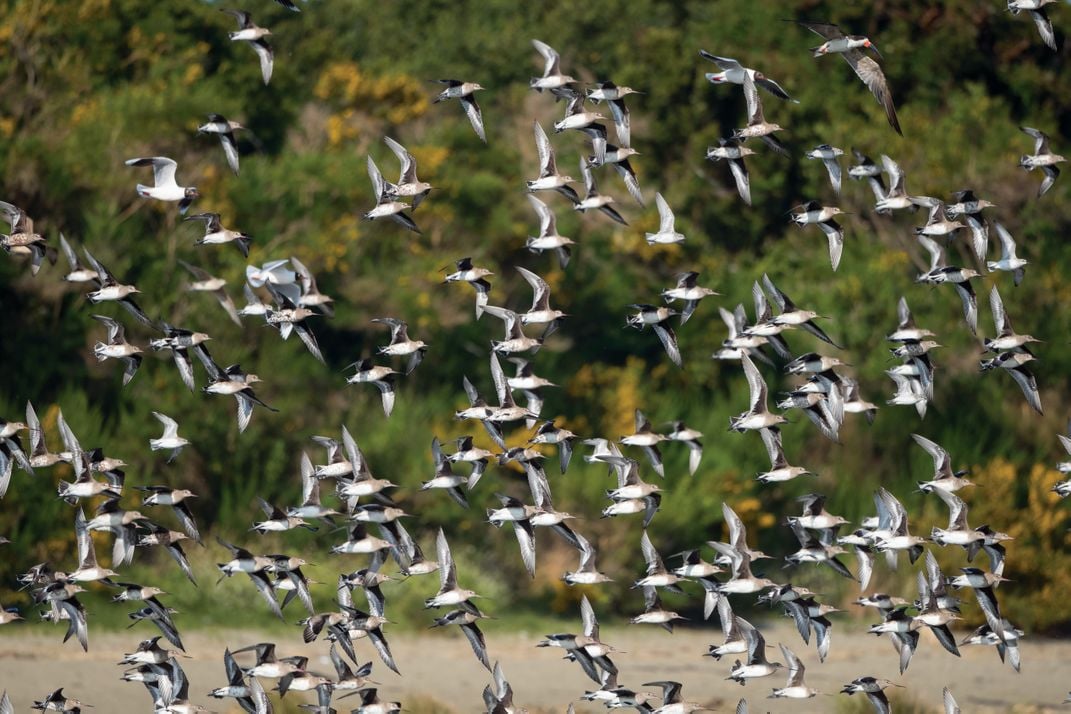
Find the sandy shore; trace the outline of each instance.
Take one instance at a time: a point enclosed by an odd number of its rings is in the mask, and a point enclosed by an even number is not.
[[[1066,712],[1060,704],[1071,686],[1071,642],[1034,639],[1024,641],[1022,674],[1001,664],[993,648],[964,648],[961,660],[947,654],[927,632],[906,675],[899,677],[891,643],[859,632],[834,631],[832,652],[824,664],[819,664],[813,646],[807,648],[787,622],[765,625],[771,661],[781,659],[776,643],[785,642],[804,660],[809,685],[834,695],[843,683],[863,674],[885,677],[908,686],[904,693],[927,710],[940,711],[942,687],[950,685],[964,712]],[[0,630],[0,688],[7,688],[18,712],[27,711],[31,701],[62,685],[68,694],[95,705],[95,712],[152,711],[149,697],[141,685],[118,680],[123,668],[116,665],[123,652],[131,651],[145,633],[91,633],[90,652],[85,654],[73,642],[60,646],[61,631],[23,630],[13,625]],[[725,711],[746,695],[754,712],[831,712],[844,707],[846,696],[821,696],[804,702],[765,699],[772,687],[784,685],[783,676],[771,677],[741,686],[725,680],[731,662],[700,657],[714,637],[720,641],[719,630],[680,630],[672,635],[656,628],[603,629],[603,640],[624,651],[615,657],[622,683],[633,688],[651,680],[674,679],[683,682],[686,698]],[[421,712],[430,698],[457,712],[482,711],[481,693],[491,676],[476,661],[460,633],[438,637],[412,633],[388,633],[392,650],[404,676],[398,677],[383,667],[368,644],[358,643],[358,654],[375,662],[374,676],[383,695]],[[487,639],[491,660],[500,660],[514,688],[516,703],[533,711],[560,711],[593,685],[575,664],[560,660],[561,650],[534,648],[542,633],[490,633]],[[191,700],[221,713],[239,710],[206,697],[207,690],[225,683],[221,657],[224,647],[239,648],[264,639],[254,631],[228,632],[191,632],[184,636],[190,658],[182,661],[191,682]],[[298,638],[279,640],[278,655],[309,655],[311,670],[333,674],[324,642],[305,645]],[[300,693],[286,696],[291,706],[314,698]],[[358,701],[353,698],[336,703],[341,712]],[[577,712],[600,710],[585,704]]]

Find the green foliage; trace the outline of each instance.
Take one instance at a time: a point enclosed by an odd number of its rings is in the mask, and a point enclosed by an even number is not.
[[[476,588],[542,613],[548,593],[563,613],[574,603],[546,562],[572,567],[575,555],[540,537],[540,577],[533,586],[523,577],[512,533],[490,529],[478,516],[496,491],[524,492],[516,472],[492,468],[464,517],[441,493],[415,492],[431,472],[430,441],[471,433],[487,445],[478,425],[454,422],[463,374],[491,394],[485,346],[501,329],[490,317],[475,323],[469,287],[441,284],[441,267],[466,254],[495,270],[493,302],[522,308],[531,295],[513,265],[547,274],[555,304],[572,316],[536,359],[537,372],[561,385],[547,394],[546,412],[585,436],[628,434],[635,407],[659,423],[677,418],[706,433],[704,465],[689,479],[684,448],[666,447],[667,497],[650,530],[664,554],[721,536],[721,500],[735,506],[769,553],[793,548],[789,532],[775,526],[808,490],[828,493],[831,510],[857,520],[873,510],[869,494],[880,484],[902,497],[910,512],[937,507],[909,492],[930,466],[908,435],[918,430],[950,449],[958,466],[1004,459],[1022,474],[1055,459],[1071,360],[1062,343],[1071,326],[1065,240],[1071,221],[1067,180],[1037,201],[1038,177],[1015,166],[1033,143],[1016,129],[1022,123],[1049,131],[1055,151],[1068,144],[1070,78],[1024,17],[1013,18],[996,4],[953,0],[921,11],[916,4],[634,2],[560,3],[311,3],[298,15],[264,2],[254,12],[258,24],[273,28],[276,74],[265,88],[252,50],[225,37],[233,24],[213,3],[84,2],[15,2],[0,32],[0,90],[8,109],[0,119],[0,197],[25,208],[55,246],[61,232],[145,292],[140,301],[152,316],[213,334],[212,353],[222,365],[237,362],[266,380],[257,393],[281,412],[257,411],[248,433],[237,436],[233,400],[185,391],[167,357],[149,354],[133,383],[123,389],[115,363],[96,364],[90,347],[103,333],[90,314],[127,315],[111,305],[89,306],[78,289],[61,284],[62,263],[32,279],[21,260],[0,259],[0,414],[15,419],[32,399],[57,450],[56,406],[83,441],[129,461],[129,483],[188,486],[202,494],[194,509],[206,532],[239,538],[257,514],[256,494],[283,505],[297,501],[299,450],[323,458],[308,437],[350,427],[378,476],[399,482],[402,506],[421,517],[413,532],[430,553],[436,527],[445,526]],[[923,423],[910,409],[883,406],[873,427],[854,419],[842,430],[843,446],[826,443],[805,420],[784,430],[788,456],[819,477],[761,490],[752,477],[767,465],[758,437],[725,434],[728,416],[746,409],[747,389],[737,367],[708,360],[726,336],[715,306],[750,305],[750,285],[765,271],[800,304],[820,311],[871,402],[892,391],[883,336],[895,326],[895,301],[906,294],[918,322],[940,335],[936,399]],[[875,216],[868,188],[845,178],[847,245],[839,273],[830,273],[822,234],[789,226],[784,211],[807,198],[833,202],[824,168],[802,152],[820,142],[894,157],[906,171],[911,193],[942,196],[968,185],[999,205],[992,214],[1010,229],[1031,264],[1024,284],[1014,289],[1007,274],[978,282],[980,303],[996,283],[1019,330],[1043,338],[1037,372],[1047,417],[1031,414],[1007,374],[977,374],[977,342],[967,331],[953,290],[914,285],[922,256],[912,234],[922,215]],[[630,227],[574,212],[552,195],[561,233],[579,241],[568,271],[522,249],[537,224],[522,188],[536,170],[531,121],[548,125],[561,109],[524,86],[542,67],[528,40],[542,37],[562,52],[564,68],[585,81],[612,79],[645,92],[631,101],[638,176],[648,195],[662,190],[688,240],[678,247],[651,249],[642,239],[657,217],[631,202],[612,170],[598,173],[601,191],[614,195]],[[202,190],[194,210],[220,211],[226,224],[254,236],[250,264],[297,255],[336,299],[336,317],[313,322],[329,368],[253,320],[234,327],[208,296],[186,293],[180,258],[225,278],[236,298],[246,265],[235,250],[193,247],[201,229],[179,221],[174,206],[142,201],[132,190],[147,170],[125,168],[124,158],[165,154],[179,160],[179,179]],[[698,48],[738,58],[783,83],[800,104],[763,97],[768,118],[781,124],[794,155],[787,160],[761,148],[749,161],[755,208],[741,205],[726,166],[705,162],[704,149],[745,122],[740,88],[708,85]],[[71,565],[70,509],[54,498],[55,482],[70,472],[61,466],[30,479],[19,472],[0,512],[0,531],[18,542],[20,557],[0,560],[1,582],[40,559]],[[610,476],[576,458],[566,478],[551,474],[557,500],[600,547],[600,565],[622,584],[636,577],[636,520],[598,520]],[[810,33],[781,19],[828,18],[877,37],[907,138],[894,135],[871,97],[841,60],[809,57]],[[343,366],[387,341],[371,318],[390,314],[408,321],[412,333],[432,345],[424,366],[400,382],[396,413],[385,421],[374,389],[344,384]],[[675,274],[691,268],[718,291],[678,333],[686,369],[670,366],[654,334],[621,329],[629,302],[656,302]],[[364,161],[370,153],[390,180],[396,165],[381,136],[409,145],[434,191],[414,215],[423,236],[358,217],[373,204]],[[212,586],[212,561],[193,547],[201,588],[191,593],[162,554],[143,561],[173,586],[178,605],[212,619],[207,600],[238,603],[235,584]],[[490,144],[479,143],[456,103],[428,104],[443,76],[477,80]],[[1068,600],[1043,596],[1046,572],[1031,565],[1038,587],[1016,595],[1014,617],[1051,627],[1071,621]],[[241,177],[230,175],[216,139],[194,133],[209,111],[240,121]],[[169,467],[145,443],[158,432],[151,409],[174,415],[193,446]],[[325,530],[278,539],[279,549],[323,552],[343,535]],[[553,136],[561,170],[574,173],[586,142],[569,133]],[[431,583],[398,586],[402,611],[417,610]],[[602,607],[635,611],[639,596],[617,588]],[[324,557],[311,576],[333,581],[336,563]],[[1009,578],[1030,543],[1010,543]],[[807,336],[791,334],[794,351],[824,348]],[[994,511],[991,526],[1008,530],[1016,514]],[[764,367],[773,392],[789,384]],[[969,262],[968,250],[953,243],[951,257]],[[132,340],[146,342],[145,330],[128,324]]]

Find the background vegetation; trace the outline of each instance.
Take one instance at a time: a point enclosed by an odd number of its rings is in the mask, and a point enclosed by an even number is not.
[[[151,336],[111,306],[94,307],[61,279],[66,266],[45,267],[35,279],[20,260],[0,259],[0,415],[20,419],[27,399],[34,401],[55,450],[58,406],[83,441],[128,461],[128,483],[186,485],[202,495],[194,510],[204,529],[265,552],[306,552],[320,581],[360,562],[324,554],[343,534],[297,532],[263,541],[245,533],[257,512],[255,494],[281,504],[297,502],[299,451],[324,456],[308,437],[351,429],[378,476],[393,480],[426,550],[436,526],[446,527],[467,575],[494,605],[573,615],[578,594],[556,581],[576,556],[542,537],[536,582],[524,578],[512,533],[490,529],[479,515],[497,491],[524,492],[516,471],[495,468],[478,488],[467,514],[440,493],[414,492],[431,471],[429,443],[470,433],[487,446],[479,425],[454,421],[465,373],[490,394],[485,346],[501,329],[490,317],[475,323],[469,287],[440,284],[443,266],[464,255],[495,270],[492,303],[525,308],[531,294],[512,266],[523,265],[547,276],[555,304],[572,316],[535,360],[537,372],[561,385],[548,393],[544,412],[583,436],[627,434],[637,407],[658,423],[680,418],[706,433],[703,466],[689,479],[684,447],[666,446],[667,496],[650,530],[665,555],[722,535],[720,502],[733,504],[767,552],[783,555],[796,547],[788,530],[778,525],[802,492],[826,492],[832,511],[857,521],[874,510],[870,494],[882,484],[904,500],[919,534],[946,518],[942,503],[912,492],[931,466],[908,436],[917,431],[944,445],[982,487],[969,494],[971,519],[1014,534],[1001,604],[1018,625],[1058,629],[1071,620],[1066,508],[1052,495],[1069,375],[1068,182],[1037,200],[1039,178],[1016,167],[1033,142],[1017,129],[1021,123],[1047,130],[1058,153],[1071,135],[1071,75],[1063,71],[1065,54],[1044,48],[1027,16],[1011,17],[998,2],[762,2],[426,3],[311,2],[297,15],[262,0],[245,7],[274,34],[275,75],[265,88],[252,50],[226,38],[234,23],[213,3],[103,0],[13,2],[0,28],[0,197],[25,208],[55,246],[61,232],[143,290],[142,305],[154,316],[210,333],[220,363],[238,362],[266,380],[258,393],[281,412],[257,412],[247,433],[237,435],[233,402],[185,390],[168,358],[152,354],[127,388],[115,363],[96,364],[91,347],[104,333],[90,313],[119,314],[136,342]],[[923,215],[876,216],[867,186],[844,179],[847,245],[838,273],[830,272],[823,236],[788,225],[786,210],[807,199],[834,203],[823,166],[802,156],[819,142],[893,156],[907,171],[909,192],[942,197],[967,186],[991,200],[1031,264],[1020,288],[1002,273],[975,283],[982,299],[998,283],[1017,330],[1044,338],[1035,366],[1047,415],[1034,415],[1007,374],[978,375],[979,344],[966,330],[954,291],[913,283],[924,258],[912,235]],[[737,365],[709,360],[726,335],[715,306],[750,305],[750,284],[766,272],[800,304],[820,311],[868,399],[883,405],[873,426],[852,418],[835,446],[801,418],[784,430],[788,457],[818,473],[818,478],[762,489],[752,478],[767,466],[759,438],[725,433],[728,417],[747,408],[747,389]],[[644,91],[630,101],[638,177],[647,195],[665,194],[688,241],[678,246],[650,248],[642,236],[657,225],[657,213],[633,203],[612,171],[599,173],[602,190],[616,196],[629,227],[574,213],[552,195],[561,233],[579,242],[568,270],[523,249],[537,225],[522,186],[537,170],[531,123],[557,120],[562,107],[526,88],[542,64],[528,42],[536,36],[560,50],[565,70],[587,82],[609,78]],[[174,205],[143,201],[133,190],[146,176],[121,161],[144,155],[169,155],[179,162],[178,179],[202,191],[194,210],[221,212],[225,224],[255,236],[249,264],[297,255],[336,301],[336,317],[313,322],[328,368],[253,318],[237,329],[209,296],[186,293],[180,258],[226,278],[237,300],[246,264],[235,250],[195,247],[201,228],[179,221]],[[705,162],[704,149],[746,122],[740,89],[707,84],[698,48],[739,59],[783,83],[799,105],[764,97],[767,118],[784,126],[791,159],[763,150],[749,162],[755,207],[741,204],[726,167]],[[32,479],[18,472],[0,511],[0,531],[15,541],[0,561],[0,600],[18,604],[11,577],[41,559],[71,567],[71,509],[54,497],[55,481],[70,474],[59,466]],[[609,476],[577,459],[564,478],[549,468],[558,506],[584,518],[577,526],[598,544],[601,567],[625,584],[640,573],[637,520],[599,520]],[[905,294],[919,323],[938,333],[936,398],[924,422],[909,408],[889,407],[886,342]],[[384,420],[375,389],[345,385],[343,367],[388,340],[371,317],[402,317],[431,347],[424,366],[401,382],[395,415]],[[876,39],[907,138],[892,132],[870,95],[839,58],[811,59],[815,36],[783,19],[828,19]],[[630,302],[655,302],[677,273],[691,268],[718,291],[678,333],[686,368],[673,368],[653,335],[621,329]],[[373,155],[389,180],[397,169],[382,136],[406,143],[435,190],[414,215],[424,235],[359,219],[373,204],[364,158]],[[240,621],[244,586],[212,584],[211,564],[222,552],[192,552],[202,587],[183,586],[166,555],[140,555],[132,577],[165,581],[188,622]],[[479,143],[456,104],[431,105],[440,76],[479,81],[489,144]],[[230,175],[216,139],[194,133],[209,111],[243,122],[241,177]],[[159,431],[150,409],[173,415],[194,445],[170,467],[146,445]],[[620,587],[598,591],[600,612],[636,613],[642,606],[639,594]],[[819,572],[806,570],[790,576],[835,600],[856,595]],[[552,137],[563,172],[573,172],[585,143],[569,133]],[[891,576],[879,565],[877,587],[910,593],[910,569]],[[418,607],[428,583],[399,586],[403,610]],[[806,335],[788,337],[797,353],[821,347]],[[973,260],[958,240],[950,253],[962,265]],[[773,391],[790,383],[764,367]],[[960,553],[942,553],[949,569],[963,564]],[[981,332],[992,334],[987,307],[982,307]]]

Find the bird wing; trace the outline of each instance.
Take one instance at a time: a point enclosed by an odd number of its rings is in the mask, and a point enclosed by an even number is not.
[[[1029,405],[1040,414],[1043,413],[1036,380],[1033,374],[1022,367],[1018,367],[1008,371],[1019,385]]]
[[[726,71],[737,69],[743,70],[742,65],[735,59],[716,56],[704,50],[700,49],[699,52],[700,56],[716,64],[721,70]]]
[[[164,430],[162,438],[172,438],[178,435],[178,423],[170,417],[159,412],[153,411],[152,413],[155,418],[164,426]]]
[[[750,190],[750,183],[748,170],[743,159],[730,159],[728,163],[736,185],[739,194],[746,205],[751,206],[752,202]]]
[[[672,362],[679,367],[682,367],[682,360],[676,338],[675,334],[671,328],[658,324],[652,326],[655,333],[659,338],[669,357]]]
[[[838,39],[844,37],[844,35],[837,25],[829,23],[825,23],[804,21],[799,21],[798,24],[806,28],[828,40]]]
[[[518,521],[512,521],[514,530],[520,549],[522,561],[530,576],[534,577],[535,563],[535,544],[534,535],[531,524],[528,520]]]
[[[556,220],[554,214],[543,201],[530,194],[528,196],[529,200],[540,219],[540,237],[552,235],[556,233]]]
[[[767,399],[767,386],[757,368],[748,356],[744,354],[741,359],[746,379],[748,383],[750,392],[750,404],[749,411],[754,412],[766,409]]]
[[[660,222],[659,233],[670,233],[674,231],[674,215],[661,193],[655,193],[656,204],[660,218]]]
[[[269,84],[272,75],[274,55],[272,48],[262,38],[251,42],[250,44],[258,56],[262,74],[262,78],[265,85]]]
[[[126,161],[126,165],[131,166],[152,166],[154,173],[154,182],[157,187],[170,186],[176,185],[175,176],[177,168],[177,163],[172,159],[165,157],[150,157],[146,158],[137,158]]]
[[[531,310],[536,311],[549,309],[549,285],[543,278],[531,271],[523,267],[518,266],[517,270],[532,288],[534,292]]]
[[[416,163],[412,155],[408,152],[406,148],[389,136],[385,136],[384,141],[396,156],[401,164],[399,184],[406,184],[417,182],[416,169]]]
[[[532,43],[533,47],[545,58],[544,77],[559,74],[559,66],[560,56],[555,50],[545,43],[533,38]]]
[[[1053,51],[1057,50],[1056,40],[1052,25],[1043,8],[1040,8],[1029,11],[1042,40]]]
[[[960,714],[960,708],[948,687],[943,688],[943,701],[945,714]]]
[[[476,100],[472,96],[461,97],[461,103],[473,129],[479,138],[486,143],[487,142],[481,110]]]
[[[889,124],[902,136],[903,134],[898,121],[893,100],[885,76],[877,62],[859,50],[851,50],[843,54],[843,58],[850,64],[857,75],[874,95],[878,102],[884,107]]]
[[[228,163],[235,175],[239,175],[239,156],[236,142],[232,133],[220,133],[220,139],[221,145]]]
[[[537,150],[540,163],[540,177],[554,175],[556,171],[554,152],[546,132],[538,121],[533,121],[533,127]]]

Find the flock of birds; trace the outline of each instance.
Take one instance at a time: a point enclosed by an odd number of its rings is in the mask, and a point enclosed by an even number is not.
[[[690,475],[701,467],[704,435],[680,422],[660,432],[637,410],[634,433],[618,438],[580,438],[543,414],[541,390],[555,385],[534,372],[533,355],[571,317],[551,307],[549,283],[531,269],[515,267],[534,292],[531,307],[523,312],[491,303],[493,273],[465,257],[443,279],[475,288],[475,316],[501,319],[505,336],[491,342],[488,363],[496,400],[490,403],[467,376],[463,385],[468,404],[455,417],[480,422],[500,452],[479,448],[470,434],[431,443],[433,469],[419,491],[443,491],[463,509],[490,465],[516,464],[530,487],[523,497],[498,492],[486,518],[493,527],[510,526],[528,574],[536,573],[536,528],[549,528],[578,553],[578,567],[560,576],[569,586],[606,587],[612,580],[597,569],[595,547],[554,504],[544,448],[554,446],[564,475],[576,445],[589,447],[584,460],[604,465],[617,478],[602,516],[642,518],[644,573],[633,585],[644,593],[645,607],[629,621],[672,629],[682,616],[663,607],[660,591],[683,593],[682,584],[698,585],[705,619],[717,613],[724,641],[709,646],[709,657],[734,659],[726,674],[739,684],[785,672],[788,681],[769,696],[804,700],[819,693],[804,682],[805,666],[787,642],[778,643],[783,662],[770,662],[761,628],[734,613],[732,602],[751,595],[791,616],[806,647],[813,638],[820,663],[831,650],[834,608],[804,587],[757,576],[752,564],[769,556],[750,547],[745,525],[728,502],[722,506],[729,539],[694,545],[674,568],[667,567],[647,529],[658,513],[664,488],[643,478],[647,466],[664,480],[664,442],[679,442],[688,450]],[[432,561],[402,523],[409,514],[389,495],[400,486],[377,476],[345,425],[338,437],[312,437],[327,453],[322,465],[301,453],[301,503],[281,506],[259,499],[264,515],[251,529],[261,535],[343,521],[348,536],[329,553],[368,556],[365,567],[338,574],[335,600],[322,611],[312,599],[302,557],[219,541],[232,557],[217,566],[222,578],[245,577],[275,617],[296,599],[307,614],[300,622],[304,643],[326,638],[334,676],[312,672],[306,655],[277,656],[275,643],[264,642],[223,652],[226,684],[211,690],[211,697],[232,698],[249,714],[272,711],[266,691],[316,693],[316,703],[301,706],[325,714],[345,696],[359,696],[357,711],[378,714],[402,710],[371,685],[372,662],[361,663],[356,644],[368,641],[385,667],[399,673],[386,636],[389,558],[405,579],[438,574],[438,589],[426,600],[434,627],[458,627],[493,678],[482,694],[488,713],[520,712],[501,666],[492,663],[479,622],[487,616],[461,581],[445,533],[439,529]],[[948,527],[912,536],[907,511],[895,495],[882,487],[873,496],[875,515],[856,526],[826,510],[824,495],[807,494],[786,522],[800,547],[784,559],[791,566],[827,568],[860,585],[858,604],[877,611],[871,632],[888,637],[904,674],[926,629],[953,656],[965,645],[991,646],[1018,671],[1020,630],[1003,614],[998,599],[1009,536],[988,526],[971,527],[961,490],[974,485],[943,447],[916,433],[913,438],[934,460],[933,474],[917,486],[948,505]],[[122,460],[83,446],[60,411],[57,423],[64,450],[52,452],[34,408],[28,402],[25,422],[0,420],[0,496],[7,492],[15,467],[29,473],[66,463],[75,480],[59,482],[57,495],[72,506],[78,557],[75,566],[37,563],[18,579],[51,620],[88,651],[88,612],[79,598],[89,584],[113,589],[115,601],[139,607],[129,617],[160,630],[122,658],[122,680],[144,684],[157,714],[208,711],[189,700],[189,682],[175,653],[184,649],[175,614],[161,599],[162,589],[119,579],[138,549],[164,548],[193,585],[198,584],[182,544],[201,541],[193,507],[198,493],[164,484],[127,486]],[[750,390],[748,409],[730,420],[732,432],[759,432],[772,466],[757,479],[764,484],[788,481],[811,473],[788,462],[780,439],[786,411],[801,410],[825,438],[836,441],[847,414],[874,419],[879,406],[866,400],[838,356],[790,350],[785,336],[800,330],[832,348],[841,349],[818,323],[818,312],[801,308],[765,274],[753,286],[754,317],[750,321],[743,305],[719,309],[729,335],[713,358],[739,362]],[[626,97],[639,92],[604,80],[583,93],[549,44],[532,40],[546,66],[529,86],[565,102],[565,115],[552,129],[584,133],[592,151],[578,161],[586,192],[582,198],[558,167],[552,141],[538,120],[533,126],[539,159],[538,176],[527,183],[528,198],[539,219],[539,233],[525,245],[532,253],[553,252],[564,270],[576,242],[557,233],[554,209],[534,194],[556,192],[576,211],[596,210],[621,225],[627,221],[596,183],[596,171],[610,165],[641,208],[646,201],[629,158],[634,155]],[[978,305],[971,281],[985,271],[1010,272],[1018,286],[1026,268],[1007,229],[982,215],[994,205],[965,189],[950,200],[907,194],[903,170],[886,154],[879,165],[855,149],[848,177],[869,182],[878,215],[925,207],[929,216],[915,233],[932,260],[917,282],[955,287],[971,334],[978,334]],[[92,350],[98,360],[121,360],[124,385],[136,376],[145,349],[170,352],[183,384],[196,389],[195,360],[205,369],[203,392],[235,398],[239,431],[245,431],[257,406],[274,411],[252,391],[259,379],[236,364],[221,368],[207,348],[210,335],[152,318],[134,301],[139,289],[119,281],[86,247],[79,254],[62,235],[58,241],[70,268],[64,280],[96,287],[85,296],[94,305],[117,301],[137,323],[160,334],[139,346],[130,342],[118,318],[93,314],[107,332]],[[238,310],[220,278],[180,260],[192,277],[187,290],[212,293],[232,321],[259,316],[285,339],[295,332],[315,358],[324,362],[307,317],[332,317],[332,298],[320,292],[311,271],[293,256],[246,267],[245,306]],[[561,648],[595,685],[582,699],[615,708],[674,714],[705,709],[684,699],[679,681],[648,682],[661,693],[631,689],[619,681],[618,650],[601,640],[595,611],[585,594],[580,601],[581,633],[551,633],[537,646]],[[728,162],[743,203],[751,203],[746,140],[757,138],[778,154],[789,150],[773,136],[781,127],[766,120],[759,91],[794,102],[780,84],[735,60],[699,52],[721,70],[706,75],[711,84],[741,84],[747,105],[747,126],[708,150],[707,159]],[[887,372],[897,386],[890,405],[914,406],[923,417],[935,390],[934,333],[915,324],[906,299],[899,299],[897,327],[887,337],[900,364]],[[404,319],[375,319],[390,330],[390,343],[355,363],[348,383],[375,385],[388,418],[394,405],[396,381],[417,369],[429,345],[410,336]],[[674,364],[683,365],[672,318],[682,327],[714,290],[700,285],[698,272],[684,270],[659,304],[636,302],[625,323],[641,331],[650,326]],[[996,286],[988,295],[996,336],[984,339],[983,370],[1004,370],[1017,382],[1032,409],[1042,411],[1028,344],[1040,340],[1015,332]],[[363,217],[388,218],[419,232],[413,213],[433,187],[417,178],[416,160],[401,143],[383,137],[400,162],[399,180],[391,184],[368,157],[375,204]],[[840,54],[875,96],[893,129],[900,132],[893,99],[870,38],[845,34],[833,24],[803,22],[824,40],[813,55]],[[0,202],[11,231],[0,238],[8,254],[28,257],[33,274],[57,253],[18,206]],[[182,214],[200,197],[197,188],[178,185],[174,159],[146,156],[125,163],[153,169],[154,184],[135,187],[141,197],[178,203]],[[836,271],[845,242],[838,209],[813,199],[791,213],[799,226],[816,225],[828,239],[831,267]],[[901,555],[921,564],[916,592],[904,597],[868,591],[876,563],[895,570]],[[256,26],[248,12],[224,9],[239,21],[231,40],[250,43],[259,57],[264,83],[270,82],[273,60],[269,30]],[[487,141],[475,83],[446,78],[435,102],[458,99],[478,138]],[[1042,131],[1024,127],[1036,144],[1020,165],[1046,173],[1038,196],[1051,189],[1063,157],[1053,154]],[[224,227],[220,214],[202,213],[185,217],[205,224],[201,245],[233,245],[247,257],[251,236]],[[219,136],[228,165],[239,174],[238,123],[213,113],[197,132]],[[174,461],[189,444],[174,418],[152,411],[164,431],[148,445]],[[771,365],[781,359],[785,373],[804,378],[770,410],[768,386],[755,362]],[[892,710],[885,691],[894,682],[864,675],[843,686],[845,694],[864,693],[879,714]],[[986,622],[959,643],[950,630],[969,590]],[[842,190],[842,149],[824,143],[805,155],[824,164],[835,196]],[[650,244],[683,242],[668,202],[655,193],[660,222]],[[949,241],[965,230],[977,269],[950,264],[939,239]],[[38,710],[78,713],[86,705],[60,689],[33,703]],[[1011,0],[1009,10],[1031,12],[1046,42],[1055,46],[1040,0]],[[963,549],[968,563],[951,577],[940,570],[934,549]],[[92,532],[107,532],[114,538],[109,568],[98,563]],[[507,430],[522,422],[531,435],[525,446],[507,447]],[[999,237],[999,258],[988,259],[990,225]],[[0,625],[23,619],[15,610],[0,610]],[[944,689],[945,712],[960,711],[950,690]],[[170,510],[179,531],[155,515]],[[505,374],[501,358],[517,366],[515,376]],[[1053,489],[1071,496],[1071,478]],[[5,693],[0,714],[15,711]],[[1071,438],[1060,435],[1061,443],[1071,455]],[[323,498],[333,482],[333,505]],[[1071,475],[1071,460],[1056,467]],[[974,561],[983,552],[988,569]],[[840,558],[852,555],[854,571]]]

